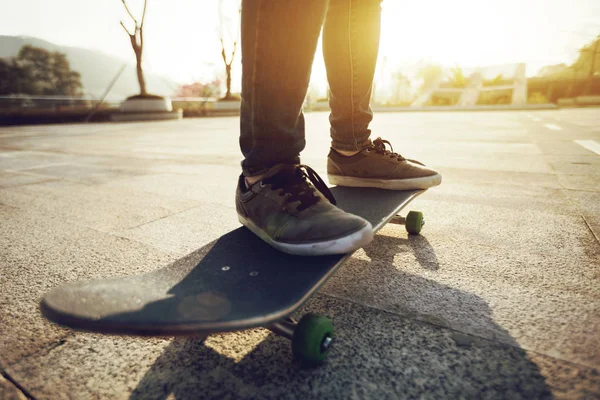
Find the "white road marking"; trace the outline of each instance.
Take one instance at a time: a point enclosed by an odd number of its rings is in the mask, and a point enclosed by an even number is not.
[[[555,124],[553,124],[547,123],[549,124],[545,124],[545,127],[549,129],[558,131],[563,129],[559,126]]]
[[[534,122],[538,122],[542,120],[541,119],[537,117],[533,117],[532,119]]]
[[[600,155],[600,143],[597,142],[593,140],[575,140],[574,142],[583,147],[599,155]]]

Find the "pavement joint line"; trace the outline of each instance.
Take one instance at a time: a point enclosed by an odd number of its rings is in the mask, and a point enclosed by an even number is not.
[[[53,167],[60,166],[71,165],[71,164],[67,162],[65,163],[53,163],[38,165],[33,167],[29,167],[20,169],[15,170],[17,171],[28,171],[37,169]]]
[[[195,200],[190,200],[196,202],[196,204],[192,206],[172,213],[156,219],[142,223],[138,225],[131,227],[127,228],[124,230],[109,232],[105,232],[117,235],[121,233],[144,226],[148,224],[156,222],[170,217],[199,207],[204,204],[200,203],[199,203]],[[208,204],[216,204],[214,203],[205,203]],[[190,199],[186,199],[184,200],[188,200]]]
[[[592,151],[598,155],[600,155],[600,143],[597,142],[593,140],[574,140],[575,143],[583,147],[588,150]]]
[[[1,200],[0,202],[0,206],[11,208],[15,210],[25,210],[25,209],[11,205],[4,203],[3,204]],[[1,192],[3,188],[0,188],[0,190]]]
[[[35,397],[9,374],[6,370],[0,367],[0,373],[4,379],[5,379],[13,385],[17,390],[23,394],[23,396],[29,399],[35,400]]]
[[[53,323],[54,326],[59,327],[66,331],[66,333],[47,345],[39,348],[32,352],[23,354],[20,358],[9,365],[7,367],[20,364],[24,362],[31,357],[46,356],[56,349],[61,347],[67,343],[67,339],[75,337],[78,333],[78,332],[70,328]],[[83,334],[91,332],[83,332],[79,332]],[[0,369],[2,366],[0,363]]]
[[[197,250],[191,252],[185,251],[181,252],[175,251],[171,249],[150,244],[134,238],[126,237],[116,233],[108,233],[108,234],[117,238],[127,240],[157,250],[167,253],[175,257],[174,261],[170,261],[166,264],[158,267],[155,269],[160,269],[166,267],[179,260],[184,258]]]
[[[585,216],[583,215],[581,216],[584,222],[589,230],[596,240],[596,241],[600,246],[600,239],[596,234],[588,222]]]
[[[16,188],[33,185],[52,182],[62,181],[64,179],[54,179],[50,178],[44,180],[30,183],[26,183],[13,185],[5,186],[0,186],[0,190],[5,189],[9,189]]]

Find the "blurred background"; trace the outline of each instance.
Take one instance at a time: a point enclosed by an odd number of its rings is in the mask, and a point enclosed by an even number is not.
[[[239,12],[240,2],[235,0],[204,1],[110,0],[22,0],[15,2],[0,0],[0,114],[0,123],[43,120],[47,122],[58,116],[63,120],[103,120],[106,110],[118,108],[124,99],[141,93],[135,53],[129,35],[137,35],[136,26],[143,20],[143,55],[141,63],[147,94],[170,97],[175,108],[182,108],[185,116],[211,115],[223,109],[234,113],[237,107],[219,107],[219,100],[239,101],[240,79]],[[437,0],[413,1],[383,0],[382,38],[373,94],[373,106],[379,108],[419,110],[429,108],[474,109],[479,108],[567,107],[600,105],[600,2],[595,0],[457,0],[452,2]],[[327,110],[327,82],[319,45],[305,106],[307,110]]]

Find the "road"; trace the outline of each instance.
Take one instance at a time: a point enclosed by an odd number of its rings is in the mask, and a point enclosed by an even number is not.
[[[40,316],[37,306],[42,294],[58,285],[78,280],[134,274],[157,269],[203,246],[238,226],[234,208],[234,190],[240,159],[236,117],[189,119],[175,122],[4,127],[0,133],[0,398],[248,398],[529,398],[600,398],[600,112],[596,109],[502,112],[379,113],[372,124],[373,134],[391,141],[396,151],[441,170],[444,183],[418,198],[410,207],[424,212],[427,223],[420,237],[408,237],[401,226],[387,225],[367,248],[358,252],[303,309],[332,316],[338,336],[326,365],[306,370],[292,360],[288,342],[263,329],[213,336],[207,339],[119,337],[77,332],[51,324]],[[307,146],[302,159],[325,177],[325,158],[329,145],[327,113],[307,113]]]

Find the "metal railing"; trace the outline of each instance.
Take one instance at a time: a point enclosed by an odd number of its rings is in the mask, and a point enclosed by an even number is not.
[[[96,107],[100,104],[101,100],[90,96],[35,96],[18,94],[20,95],[0,95],[0,110],[13,109],[22,109],[26,108],[31,109],[62,110],[71,108],[82,109],[92,109]],[[102,106],[107,108],[118,107],[122,99],[105,99]]]

